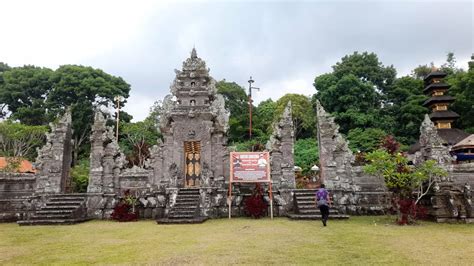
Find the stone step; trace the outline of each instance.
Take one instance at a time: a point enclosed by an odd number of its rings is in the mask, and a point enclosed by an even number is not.
[[[178,194],[177,197],[177,199],[199,199],[200,197],[200,196],[198,193],[197,195],[191,194]]]
[[[157,222],[159,224],[191,224],[202,223],[208,219],[207,217],[193,217],[195,218],[187,219],[170,219],[166,218],[158,219]]]
[[[303,195],[297,195],[296,197],[296,201],[304,200],[305,201],[313,200],[314,203],[315,200],[315,196],[313,195],[309,196]]]
[[[65,201],[84,202],[85,200],[85,198],[83,197],[53,197],[48,200],[51,202],[61,201]]]
[[[187,210],[193,210],[198,208],[198,206],[196,205],[174,205],[172,209]]]
[[[179,190],[178,193],[178,195],[199,195],[200,193],[200,191],[198,190]]]
[[[296,202],[299,205],[315,205],[316,203],[315,199],[311,200],[301,200],[297,199]]]
[[[53,209],[49,210],[45,210],[41,209],[37,211],[36,210],[36,214],[70,214],[74,211],[72,210],[67,210],[69,209],[64,210],[60,209],[60,210]]]
[[[46,203],[46,206],[62,206],[66,205],[74,206],[72,205],[79,207],[85,201],[50,201]]]
[[[320,215],[320,210],[318,209],[299,209],[298,212],[300,214],[316,214]],[[331,214],[338,214],[340,213],[336,210],[331,210],[331,208],[329,212],[331,216]]]
[[[180,219],[184,218],[185,219],[194,218],[194,214],[170,214],[172,215],[168,215],[168,219]]]
[[[176,202],[188,202],[195,203],[199,202],[199,197],[190,198],[188,197],[183,198],[177,197],[176,200]]]
[[[171,210],[168,215],[173,215],[178,214],[187,215],[191,214],[192,216],[195,212],[196,214],[196,210]]]
[[[174,204],[190,205],[198,205],[199,201],[197,200],[188,200],[176,199],[176,203]]]
[[[299,214],[290,214],[287,216],[291,219],[300,220],[321,220],[321,215],[317,215]],[[338,214],[336,215],[329,215],[329,220],[336,220],[345,219],[349,219],[349,216],[347,215]]]
[[[57,206],[46,206],[41,208],[41,210],[74,210],[78,208],[78,206],[76,205],[61,205]]]
[[[87,194],[83,193],[69,193],[65,194],[53,194],[52,197],[77,197],[86,198],[87,196]]]
[[[294,193],[295,196],[311,196],[315,197],[316,193],[317,192],[312,193],[314,192],[305,192],[303,193]]]
[[[317,209],[317,205],[314,203],[312,204],[306,204],[302,205],[300,204],[296,205],[298,206],[298,209]]]
[[[76,219],[70,218],[72,219],[51,219],[31,220],[27,220],[17,221],[17,222],[20,226],[35,225],[61,225],[74,224],[84,222],[90,220],[85,218]]]
[[[66,219],[71,218],[71,214],[36,214],[29,218],[32,220],[42,220],[59,219]]]

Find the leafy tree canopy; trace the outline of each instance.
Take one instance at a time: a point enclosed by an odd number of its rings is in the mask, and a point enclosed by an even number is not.
[[[230,111],[229,124],[229,131],[228,133],[230,142],[237,142],[242,141],[248,139],[249,131],[249,114],[248,97],[245,91],[241,86],[234,82],[228,82],[225,80],[217,82],[216,86],[219,94],[223,95],[225,100],[225,104],[226,108]]]
[[[278,121],[281,117],[289,101],[291,101],[292,107],[292,116],[295,132],[295,138],[297,139],[309,137],[314,136],[314,132],[316,125],[316,119],[315,110],[313,109],[311,101],[309,97],[299,94],[294,94],[290,93],[281,97],[276,103],[276,108],[275,112],[274,121]]]
[[[6,120],[0,123],[0,150],[1,156],[10,157],[24,157],[33,161],[36,157],[36,148],[40,147],[44,144],[45,138],[45,134],[48,129],[46,126],[30,126]]]
[[[11,118],[28,125],[42,125],[47,124],[48,120],[46,113],[47,107],[45,102],[52,85],[51,78],[53,71],[49,69],[32,66],[25,66],[8,69],[1,74],[3,81],[0,85],[0,103],[11,112]]]
[[[348,134],[349,146],[353,151],[368,152],[374,151],[379,148],[382,140],[387,134],[383,130],[376,128],[368,128],[364,129],[360,128],[356,128],[351,130],[350,130]]]
[[[294,161],[296,165],[302,168],[302,174],[309,174],[310,170],[313,165],[318,164],[319,156],[318,146],[317,142],[315,138],[307,138],[305,139],[300,139],[295,142],[294,151]]]
[[[89,137],[93,120],[94,109],[103,106],[107,107],[115,105],[114,96],[121,96],[125,99],[129,97],[130,86],[122,78],[113,76],[106,73],[101,70],[83,66],[73,65],[65,65],[58,68],[53,74],[51,79],[53,83],[53,87],[49,94],[47,101],[53,115],[63,112],[67,107],[71,107],[74,133],[73,135],[74,141],[75,160],[77,158],[80,147]],[[123,105],[126,101],[122,101],[119,105]]]
[[[352,74],[364,82],[369,82],[376,86],[377,90],[383,92],[392,84],[396,76],[396,69],[392,66],[383,66],[375,53],[362,52],[364,53],[355,52],[351,55],[347,55],[342,58],[340,62],[333,66],[333,74],[339,79],[347,75]]]

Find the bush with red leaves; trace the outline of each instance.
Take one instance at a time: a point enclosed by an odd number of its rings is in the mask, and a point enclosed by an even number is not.
[[[381,147],[386,150],[389,154],[393,155],[399,150],[400,146],[400,144],[396,141],[394,137],[390,135],[388,135],[382,140]]]
[[[265,214],[267,209],[267,205],[264,200],[263,195],[263,189],[259,183],[257,183],[255,188],[251,196],[245,200],[244,204],[245,208],[245,213],[249,216],[257,219],[263,217]]]
[[[427,215],[427,209],[422,206],[415,204],[415,201],[411,199],[400,199],[399,201],[398,199],[398,204],[400,213],[400,217],[397,223],[401,225],[412,224],[417,220],[420,219],[426,219]]]
[[[127,190],[126,192],[125,190],[124,198],[115,206],[111,216],[112,219],[121,222],[135,221],[138,220],[138,216],[136,212],[134,212],[134,205],[136,201],[132,195],[131,195],[129,190]]]

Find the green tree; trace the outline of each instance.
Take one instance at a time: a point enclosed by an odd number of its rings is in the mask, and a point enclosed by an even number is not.
[[[450,107],[453,111],[457,112],[461,117],[455,121],[456,127],[467,130],[467,132],[474,133],[474,68],[470,68],[467,72],[459,72],[453,75],[449,78],[448,82],[451,86],[449,92],[449,93],[455,97],[455,100]]]
[[[431,72],[434,67],[434,63],[432,61],[429,66],[427,65],[420,65],[414,69],[412,71],[411,76],[416,79],[421,80],[422,80]]]
[[[159,137],[159,133],[152,120],[146,120],[141,122],[131,123],[125,123],[121,125],[121,131],[120,146],[123,148],[124,152],[132,163],[140,167],[143,167],[147,158],[149,158],[149,147],[156,143]]]
[[[376,128],[368,128],[364,129],[360,128],[356,128],[351,130],[350,130],[348,134],[349,146],[353,151],[368,152],[374,151],[380,147],[381,142],[383,138],[387,136],[386,132],[380,129]]]
[[[296,165],[302,168],[302,174],[309,174],[310,170],[313,165],[318,164],[319,156],[318,146],[317,142],[315,138],[307,138],[305,139],[300,139],[295,142],[294,151],[294,161]]]
[[[352,55],[348,55],[342,58],[340,62],[333,66],[333,72],[321,75],[315,78],[314,85],[317,91],[315,98],[319,99],[326,110],[332,113],[335,117],[337,122],[340,126],[342,132],[347,134],[350,129],[361,127],[391,128],[394,120],[389,115],[381,110],[382,103],[387,102],[386,96],[394,82],[396,75],[396,69],[392,66],[383,66],[374,53],[362,53],[354,52]]]
[[[36,148],[43,146],[45,139],[45,134],[48,129],[46,126],[31,126],[6,120],[0,123],[0,151],[2,156],[9,157],[24,157],[30,160],[34,160],[36,156]]]
[[[81,160],[80,159],[79,163],[74,166],[71,170],[71,176],[73,183],[73,188],[74,192],[79,193],[83,193],[87,192],[88,180],[89,180],[90,162],[88,158],[85,158]]]
[[[384,129],[392,133],[404,144],[408,145],[415,142],[417,140],[419,133],[419,128],[425,114],[429,112],[429,110],[421,105],[427,98],[423,93],[423,81],[406,75],[405,77],[397,78],[390,89],[387,93],[387,98],[389,103],[384,106],[383,111],[387,113],[387,117],[393,118],[393,124],[385,123]]]
[[[260,102],[256,109],[254,113],[254,119],[255,123],[253,123],[256,133],[256,135],[261,136],[262,141],[264,140],[268,140],[272,132],[272,124],[275,119],[275,114],[277,106],[276,102],[271,99],[267,99],[267,100]]]
[[[3,73],[6,71],[10,69],[10,68],[6,63],[0,62],[0,91],[2,87],[3,82],[4,84]],[[6,103],[0,102],[0,118],[4,118],[6,116],[7,112],[6,113],[8,105]]]
[[[338,78],[351,74],[355,76],[363,82],[369,82],[375,86],[376,90],[385,93],[386,89],[388,89],[394,81],[396,77],[396,69],[392,66],[385,66],[379,61],[378,56],[374,53],[363,52],[363,53],[354,52],[352,55],[347,55],[342,58],[340,62],[333,66],[333,74]]]
[[[425,161],[423,164],[413,167],[408,166],[408,159],[400,153],[396,152],[391,154],[384,150],[377,150],[367,154],[366,159],[369,163],[362,167],[366,173],[378,176],[384,179],[387,187],[393,193],[394,201],[399,212],[398,219],[398,223],[403,224],[410,223],[410,219],[417,218],[403,209],[403,202],[411,199],[413,192],[417,195],[414,204],[416,206],[420,199],[428,193],[433,185],[440,177],[447,176],[447,171],[436,165],[435,161],[431,160]]]
[[[229,131],[228,133],[230,142],[240,142],[244,140],[248,139],[249,116],[248,97],[245,92],[243,88],[234,82],[228,82],[225,80],[217,82],[216,86],[219,94],[223,95],[225,102],[225,107],[230,111],[229,124]]]
[[[45,101],[52,86],[51,77],[53,71],[49,69],[32,66],[25,66],[8,69],[1,74],[3,82],[0,83],[0,103],[11,112],[11,118],[28,125],[44,125],[49,122],[46,113],[47,107]]]
[[[315,110],[313,109],[311,101],[309,97],[299,94],[295,94],[289,93],[281,97],[276,103],[276,107],[275,112],[274,121],[278,121],[283,113],[289,101],[291,101],[292,107],[292,117],[294,126],[295,134],[295,139],[305,138],[309,137],[314,136],[314,132],[316,125],[316,119]]]
[[[47,102],[50,108],[51,114],[55,115],[64,111],[67,107],[71,107],[72,112],[74,147],[74,162],[76,162],[79,156],[80,148],[84,149],[83,145],[88,139],[93,121],[94,109],[102,106],[109,107],[115,105],[114,96],[121,96],[125,99],[129,97],[130,86],[122,78],[113,76],[102,71],[102,70],[89,67],[74,65],[65,65],[58,68],[52,76],[53,87],[49,94]],[[119,105],[123,106],[126,101],[122,101]]]

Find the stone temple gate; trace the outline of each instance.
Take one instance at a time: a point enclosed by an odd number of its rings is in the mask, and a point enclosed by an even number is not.
[[[160,124],[160,129],[163,136],[163,143],[154,149],[154,154],[158,153],[151,164],[153,168],[162,170],[156,172],[155,180],[159,182],[158,186],[173,187],[206,187],[218,185],[222,185],[228,170],[228,152],[226,147],[227,141],[226,133],[228,125],[229,113],[226,109],[223,96],[217,93],[214,79],[209,76],[209,70],[203,60],[197,57],[196,50],[193,49],[190,57],[183,64],[182,70],[176,70],[176,77],[171,87],[171,95],[166,96],[163,104],[165,108]]]

